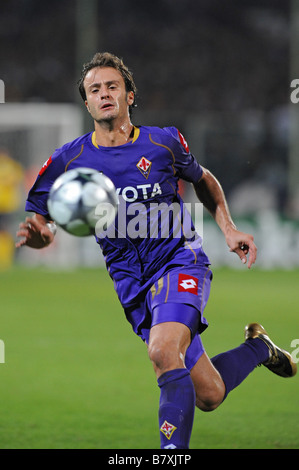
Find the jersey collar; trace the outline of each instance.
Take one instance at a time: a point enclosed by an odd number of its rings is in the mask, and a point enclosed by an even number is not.
[[[140,133],[140,129],[138,127],[134,126],[134,132],[132,141],[128,143],[134,144],[133,143],[138,139]],[[96,148],[100,148],[99,147],[96,141],[96,135],[95,130],[92,134],[92,143]]]

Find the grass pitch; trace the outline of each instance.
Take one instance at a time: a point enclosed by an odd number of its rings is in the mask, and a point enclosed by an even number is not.
[[[144,345],[132,332],[114,292],[112,282],[104,269],[85,269],[68,272],[34,269],[15,268],[0,274],[1,308],[0,337],[5,343],[5,363],[0,363],[0,449],[159,449],[158,414],[159,389]],[[218,409],[211,413],[196,411],[191,442],[191,449],[254,449],[299,448],[299,378],[283,379],[271,374],[264,366],[255,370],[227,399]],[[209,356],[237,346],[243,341],[243,330],[246,323],[253,321],[261,322],[274,340],[281,346],[290,350],[291,341],[299,337],[298,307],[299,303],[299,271],[275,271],[263,272],[255,269],[236,271],[215,269],[210,300],[205,313],[211,325],[202,337]]]

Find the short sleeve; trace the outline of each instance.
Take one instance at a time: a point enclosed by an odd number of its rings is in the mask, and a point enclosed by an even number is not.
[[[178,177],[188,182],[197,183],[200,179],[202,175],[203,171],[201,166],[191,152],[190,152],[188,144],[184,137],[177,128],[173,127],[163,128],[168,134],[172,136],[173,140],[172,145],[172,150],[174,154],[175,159],[174,166]]]
[[[26,211],[34,212],[40,214],[49,219],[50,219],[47,206],[48,195],[51,188],[54,182],[64,171],[64,164],[61,155],[61,151],[56,151],[44,164],[38,174],[35,182],[28,194],[25,206]]]

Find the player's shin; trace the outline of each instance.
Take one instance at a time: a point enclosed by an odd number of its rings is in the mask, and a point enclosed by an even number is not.
[[[162,374],[157,381],[161,391],[160,395],[159,418],[161,449],[166,448],[175,448],[188,449],[193,424],[195,405],[195,393],[193,384],[188,369],[175,369]]]

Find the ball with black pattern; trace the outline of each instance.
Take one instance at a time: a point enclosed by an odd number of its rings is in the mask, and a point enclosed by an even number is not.
[[[47,203],[50,216],[61,228],[70,234],[81,237],[93,235],[107,229],[113,222],[117,213],[118,198],[115,187],[111,179],[102,173],[96,170],[88,168],[78,168],[67,171],[57,178],[50,190]]]

